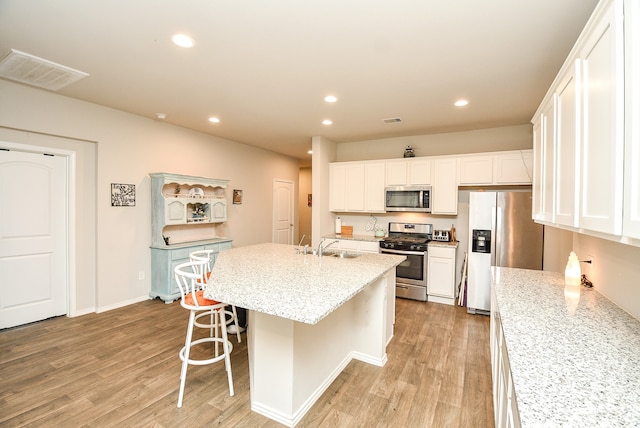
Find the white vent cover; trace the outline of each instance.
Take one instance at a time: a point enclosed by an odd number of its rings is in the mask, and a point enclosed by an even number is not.
[[[52,62],[11,48],[10,53],[5,56],[0,62],[0,77],[29,85],[54,91],[61,89],[89,75],[89,74],[61,65]]]
[[[397,118],[393,118],[383,119],[383,121],[385,124],[389,124],[398,123],[402,122],[402,119],[399,117],[395,117]]]

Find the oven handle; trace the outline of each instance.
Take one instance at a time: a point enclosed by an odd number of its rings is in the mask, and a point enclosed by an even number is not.
[[[427,252],[415,251],[397,250],[385,249],[381,249],[382,254],[386,253],[404,255],[423,255]]]

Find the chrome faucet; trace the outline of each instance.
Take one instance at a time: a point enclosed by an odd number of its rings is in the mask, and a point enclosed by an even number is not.
[[[322,238],[318,246],[318,248],[317,252],[319,257],[322,257],[323,253],[324,250],[330,246],[336,243],[339,243],[339,240],[335,240],[329,243],[323,247],[323,245],[321,245],[325,242],[325,238]]]

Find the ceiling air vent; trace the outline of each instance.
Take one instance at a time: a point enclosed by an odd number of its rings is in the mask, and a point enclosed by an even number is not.
[[[402,119],[398,117],[394,118],[391,118],[383,119],[383,121],[385,124],[389,124],[398,123],[402,122]]]
[[[89,74],[13,49],[0,61],[0,77],[10,80],[45,89],[56,91],[65,87],[89,75]]]

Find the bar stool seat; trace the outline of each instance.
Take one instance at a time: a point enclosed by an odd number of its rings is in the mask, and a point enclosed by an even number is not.
[[[212,250],[198,250],[190,253],[190,262],[201,261],[207,262],[199,268],[199,273],[201,273],[201,279],[199,280],[202,284],[204,286],[211,276],[212,260]],[[227,327],[232,324],[235,324],[236,328],[236,335],[238,343],[241,343],[241,330],[238,321],[236,307],[233,305],[228,305],[229,307],[225,309],[225,318]],[[211,332],[210,336],[213,337],[213,330],[215,327],[212,317],[209,323],[206,323],[200,320],[210,314],[207,312],[201,312],[196,315],[195,324],[196,327],[205,328],[210,328]]]
[[[189,320],[185,343],[178,354],[182,362],[180,381],[180,387],[177,408],[182,407],[188,365],[203,365],[212,364],[224,360],[227,374],[230,396],[234,396],[234,391],[230,357],[233,347],[227,336],[226,322],[224,322],[226,304],[205,298],[202,289],[201,272],[206,261],[195,261],[180,264],[174,268],[175,277],[181,292],[180,305],[189,311]],[[212,316],[211,325],[215,330],[215,336],[193,340],[193,332],[197,316],[202,314]],[[209,358],[197,359],[189,358],[192,347],[202,345],[210,342],[214,348],[210,351],[213,356]],[[218,344],[222,344],[223,352],[219,354]],[[218,325],[223,337],[217,337]]]

